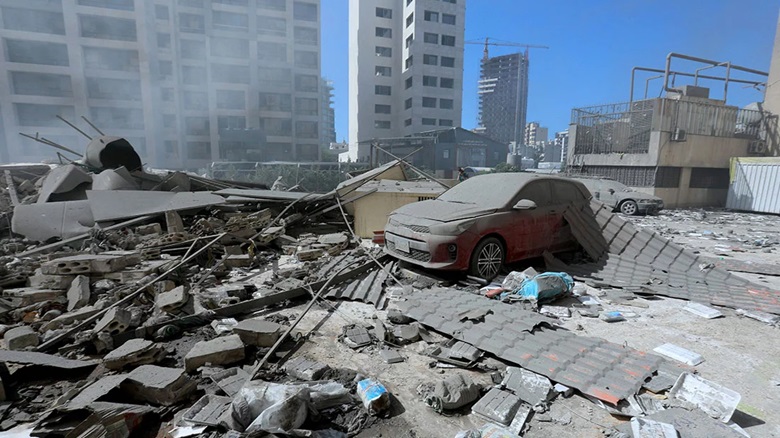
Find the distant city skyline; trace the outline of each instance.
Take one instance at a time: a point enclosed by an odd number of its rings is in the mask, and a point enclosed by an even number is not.
[[[628,2],[608,0],[592,2],[555,1],[519,4],[514,0],[470,1],[466,9],[466,41],[490,37],[498,40],[550,46],[550,50],[531,50],[528,115],[526,120],[536,120],[554,132],[568,128],[572,108],[605,103],[628,101],[630,74],[633,66],[663,68],[666,55],[671,51],[736,63],[764,71],[768,70],[778,13],[778,3],[773,0],[754,0],[749,7],[729,0],[696,0],[685,2],[662,0],[654,2]],[[341,0],[322,0],[322,75],[333,80],[337,138],[342,139],[348,136],[348,2]],[[468,130],[478,125],[478,104],[477,85],[483,46],[468,43],[465,47],[462,126]],[[763,93],[750,88],[730,87],[728,101],[740,107],[763,99]],[[514,47],[491,47],[491,57],[518,52]],[[648,75],[638,75],[639,86],[636,95],[641,98]],[[721,85],[705,82],[704,86],[711,86],[713,98],[722,95]],[[650,81],[651,96],[659,96],[660,80]]]

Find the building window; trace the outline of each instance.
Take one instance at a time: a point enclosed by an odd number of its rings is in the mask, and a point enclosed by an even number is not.
[[[223,4],[235,6],[247,6],[248,4],[248,0],[213,0],[215,4],[216,3]]]
[[[210,125],[208,117],[185,117],[185,130],[188,135],[201,135],[205,136],[210,134]]]
[[[405,102],[405,109],[409,109],[412,108],[413,102],[413,98],[409,97],[411,98],[406,99]]]
[[[436,98],[428,97],[423,97],[422,100],[422,106],[426,108],[436,108],[436,103],[437,99]]]
[[[453,109],[454,105],[454,103],[453,99],[447,99],[441,98],[443,99],[439,99],[439,107],[442,109]]]
[[[194,8],[202,8],[204,7],[203,0],[178,0],[178,4],[181,6],[189,7]]]
[[[423,118],[422,121],[422,125],[436,125],[436,119],[434,118]]]
[[[430,65],[438,65],[438,56],[436,55],[430,55],[427,54],[423,55],[423,64]]]
[[[157,47],[160,49],[170,49],[171,47],[171,39],[170,34],[164,33],[158,33],[157,36]]]
[[[412,124],[412,118],[409,118],[404,121],[404,126],[411,126]]]
[[[689,187],[692,188],[721,189],[729,189],[729,169],[715,168],[691,168]]]
[[[258,78],[259,82],[272,89],[290,89],[292,82],[291,70],[286,68],[258,68]]]
[[[264,128],[264,132],[268,135],[275,136],[283,136],[288,137],[292,135],[292,119],[270,118],[261,118],[261,124]]]
[[[259,93],[259,110],[264,111],[292,112],[292,99],[290,94],[276,93]]]
[[[248,30],[248,16],[245,14],[221,11],[213,11],[212,14],[213,25],[215,29],[234,30]]]
[[[391,67],[380,66],[376,66],[375,69],[375,75],[378,76],[390,77],[392,72],[392,71]]]
[[[413,56],[410,56],[406,59],[405,64],[405,68],[410,68],[413,64]]]
[[[272,10],[281,11],[286,11],[286,6],[287,0],[257,0],[257,7],[260,9]]]
[[[287,45],[284,43],[257,41],[257,56],[259,61],[282,62],[287,62]]]
[[[216,90],[216,104],[218,109],[244,110],[246,106],[245,101],[246,100],[244,91],[236,90]]]
[[[388,28],[380,27],[376,27],[375,30],[375,36],[377,37],[388,38],[392,38],[392,29]]]
[[[80,15],[81,37],[125,41],[136,41],[136,30],[135,21],[130,19],[117,18],[100,16]]]
[[[439,119],[439,125],[442,126],[452,127],[453,125],[453,121],[449,119]]]
[[[161,100],[167,102],[172,102],[174,99],[174,92],[173,88],[161,88]]]
[[[185,91],[183,93],[182,91],[183,105],[187,110],[207,110],[209,105],[208,104],[208,94],[204,92]]]
[[[442,78],[444,77],[440,78],[440,87],[442,88],[446,88],[450,89],[454,88],[454,79],[452,78]]]
[[[127,79],[99,78],[94,78],[86,77],[87,93],[90,99],[123,100],[137,101],[141,100],[141,88],[140,81]],[[69,79],[67,87],[70,88]]]
[[[316,28],[302,27],[296,26],[294,29],[295,43],[301,44],[316,45],[318,44],[318,33]]]
[[[180,41],[180,52],[181,58],[186,59],[190,59],[201,60],[205,59],[206,53],[206,47],[204,41],[195,40],[191,40],[182,38]]]
[[[52,12],[41,10],[26,9],[10,7],[2,7],[3,22],[5,29],[61,35],[65,35],[65,27],[63,14],[58,12]]]
[[[413,0],[406,0],[406,5],[409,6],[411,4]]]
[[[376,16],[382,18],[392,19],[392,9],[384,8],[380,7],[376,7]]]
[[[378,114],[391,114],[391,105],[379,104],[375,104],[375,113]]]
[[[158,63],[158,79],[164,80],[171,79],[173,75],[173,65],[171,61],[160,60]]]
[[[206,69],[202,67],[190,66],[182,66],[182,83],[189,85],[201,85],[207,83],[207,74]]]
[[[375,94],[378,95],[383,95],[390,96],[391,94],[392,87],[391,86],[381,85],[375,85]]]
[[[386,121],[376,120],[374,125],[376,129],[391,129],[391,123],[390,121]]]
[[[406,26],[407,28],[413,24],[414,20],[414,14],[413,12],[407,16],[406,21]]]
[[[425,32],[424,35],[424,41],[425,43],[438,44],[439,40],[439,35],[434,33]]]
[[[446,57],[442,56],[441,62],[441,66],[444,67],[454,67],[455,65],[455,58],[453,57]]]
[[[434,22],[438,22],[439,20],[439,12],[427,11],[427,9],[424,13],[424,19],[425,21]]]
[[[437,87],[438,78],[434,76],[423,76],[423,86],[433,87]]]
[[[319,61],[317,52],[299,51],[295,51],[294,56],[294,64],[296,67],[311,68],[317,68],[319,64]]]
[[[376,56],[381,57],[392,57],[392,48],[388,47],[378,46],[376,46],[375,50]]]
[[[187,142],[187,154],[188,158],[198,160],[207,160],[211,158],[210,143],[208,142]]]
[[[448,149],[444,149],[442,152],[442,158],[445,159],[449,159],[450,154],[450,150]]]
[[[293,6],[293,15],[294,19],[299,20],[315,22],[317,21],[318,15],[317,4],[298,2],[296,1]]]
[[[445,24],[452,25],[456,25],[456,16],[451,14],[445,14],[447,13],[443,14],[442,15],[442,23]]]
[[[67,48],[66,44],[50,43],[33,41],[21,40],[4,39],[6,47],[6,60],[11,62],[60,66],[69,66],[69,61]]]
[[[296,121],[296,136],[299,138],[308,138],[315,139],[319,138],[318,126],[318,122],[308,121]]]
[[[441,42],[442,45],[446,46],[450,46],[454,47],[455,45],[455,38],[454,36],[446,35],[442,35]]]
[[[205,29],[204,16],[195,14],[183,13],[179,13],[179,27],[180,31],[184,32],[193,33],[198,33],[202,34],[205,33]]]
[[[405,89],[408,89],[412,87],[413,85],[413,77],[409,76],[405,81]]]
[[[250,71],[248,66],[242,66],[226,64],[215,64],[217,63],[211,65],[211,79],[213,82],[243,84],[250,84]]]
[[[169,18],[169,10],[167,6],[161,5],[155,5],[155,13],[156,19],[164,20],[168,20]]]
[[[442,1],[453,4],[456,4],[456,0],[442,0]]]
[[[681,177],[681,167],[662,167],[654,168],[647,168],[651,174],[654,174],[654,186],[658,188],[679,188]],[[627,185],[636,186],[650,186],[650,184],[639,185],[629,184],[626,182],[620,181]],[[694,176],[692,171],[691,177],[692,181]],[[727,177],[728,179],[728,172]]]
[[[13,93],[19,95],[27,95],[57,97],[73,97],[71,80],[70,76],[66,75],[26,72],[10,72]]]
[[[91,119],[97,126],[101,127],[120,129],[144,129],[143,116],[143,110],[134,108],[100,107],[90,107],[90,111]]]
[[[305,75],[299,74],[295,76],[295,90],[305,92],[317,92],[319,83],[318,76],[314,75]]]
[[[406,38],[405,43],[405,48],[410,48],[413,43],[414,37],[414,36],[415,35],[411,34]]]
[[[295,114],[300,115],[318,115],[319,111],[319,102],[317,98],[295,98]]]
[[[271,17],[257,16],[257,35],[287,36],[287,21],[283,18]],[[296,39],[299,37],[296,33]]]

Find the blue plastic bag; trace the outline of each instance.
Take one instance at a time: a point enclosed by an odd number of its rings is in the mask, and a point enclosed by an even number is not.
[[[553,301],[558,298],[570,292],[574,286],[574,280],[569,274],[561,272],[548,272],[540,274],[528,279],[524,280],[517,289],[505,293],[501,295],[502,300],[508,301],[519,300],[541,303]]]

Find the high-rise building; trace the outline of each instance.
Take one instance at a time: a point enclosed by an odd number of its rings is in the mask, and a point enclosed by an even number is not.
[[[548,128],[539,126],[541,125],[537,122],[531,122],[526,125],[524,136],[524,144],[530,146],[536,146],[548,139]]]
[[[3,161],[29,161],[54,156],[51,149],[18,136],[18,132],[36,133],[80,151],[87,141],[54,117],[59,114],[74,122],[85,115],[107,134],[126,137],[148,164],[173,168],[200,168],[215,160],[318,160],[320,155],[320,0],[3,0],[0,6],[0,59],[0,110],[3,129],[0,141]]]
[[[350,0],[349,25],[350,29],[349,44],[349,158],[353,161],[366,161],[371,153],[366,141],[375,138],[399,137],[446,127],[460,126],[462,106],[465,0]]]
[[[561,157],[560,162],[566,162],[569,139],[569,133],[567,129],[566,131],[562,131],[555,133],[554,143],[556,146],[556,148],[560,148],[561,153]]]
[[[507,144],[514,142],[519,145],[524,139],[524,132],[526,124],[528,93],[528,57],[520,53],[481,59],[481,74],[478,87],[479,101],[479,132],[500,142]]]
[[[330,150],[330,144],[336,142],[335,115],[335,111],[333,105],[334,89],[332,81],[323,78],[321,79],[320,90],[321,94],[320,99],[320,150]]]

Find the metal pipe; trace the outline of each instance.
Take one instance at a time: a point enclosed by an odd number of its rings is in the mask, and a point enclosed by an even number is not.
[[[730,77],[730,74],[732,66],[730,62],[727,63],[726,75],[726,79],[724,85],[724,95],[723,99],[725,103],[727,99],[728,89],[728,85]]]
[[[83,135],[88,139],[91,141],[92,137],[87,134],[83,131],[60,115],[56,115],[56,117],[71,127],[75,130]]]
[[[705,70],[713,68],[720,66],[723,66],[730,63],[719,63],[719,64],[702,67],[698,69],[695,70],[694,83],[694,85],[698,85],[698,76],[699,72]]]
[[[654,76],[646,79],[646,84],[644,96],[644,99],[647,99],[649,84],[649,83],[651,80],[663,78],[663,75],[657,75],[659,76]]]
[[[677,58],[716,66],[722,62],[676,53],[672,52],[667,55],[666,60],[664,86],[664,90],[668,92],[677,92],[681,91],[668,86],[668,77],[671,71],[671,62],[672,58]],[[730,68],[752,74],[768,77],[768,73],[761,71],[737,65],[731,65]]]
[[[632,72],[630,94],[630,103],[633,102],[634,89],[635,75],[636,71],[642,71],[654,73],[665,73],[665,70],[653,68],[641,67],[633,67]],[[729,78],[728,77],[729,82],[753,85],[764,85],[767,83],[753,80],[735,79]],[[728,78],[714,76],[702,75],[697,76],[702,79],[715,80],[722,80],[724,81]],[[671,74],[686,77],[694,77],[694,74],[676,71],[670,71]]]

